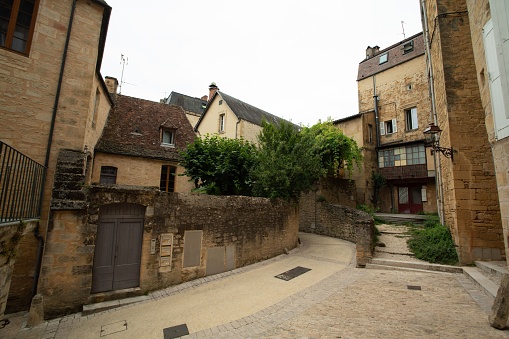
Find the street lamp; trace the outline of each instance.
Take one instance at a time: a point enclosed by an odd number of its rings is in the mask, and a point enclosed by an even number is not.
[[[428,127],[423,132],[425,136],[426,143],[432,147],[431,154],[437,151],[441,152],[444,156],[453,160],[453,155],[454,151],[452,148],[448,148],[440,147],[439,142],[439,133],[443,131],[437,126],[433,123],[430,123]]]

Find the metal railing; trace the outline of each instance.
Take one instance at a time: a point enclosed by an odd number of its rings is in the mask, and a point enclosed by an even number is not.
[[[6,144],[0,141],[0,224],[27,219],[40,218],[40,206],[41,192],[43,188],[43,182],[44,166],[38,163]]]

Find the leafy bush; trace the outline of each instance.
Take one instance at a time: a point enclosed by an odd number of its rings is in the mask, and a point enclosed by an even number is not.
[[[357,209],[361,210],[369,214],[373,217],[375,224],[376,225],[383,224],[387,224],[388,222],[382,218],[379,217],[374,214],[377,212],[377,209],[371,206],[363,204],[357,206]]]
[[[453,240],[451,235],[449,229],[432,220],[426,221],[425,228],[415,228],[411,229],[411,237],[407,242],[410,249],[418,259],[424,260],[433,263],[454,265],[458,263],[458,257],[455,249]]]

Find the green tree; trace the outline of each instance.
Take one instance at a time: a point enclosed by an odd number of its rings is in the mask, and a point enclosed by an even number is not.
[[[254,188],[255,195],[272,198],[282,198],[288,200],[299,197],[300,192],[308,189],[322,176],[324,172],[321,166],[321,160],[318,154],[314,150],[314,144],[313,139],[306,135],[299,132],[293,124],[287,123],[282,123],[277,126],[264,122],[262,131],[258,137],[259,145],[257,161],[252,173],[253,180],[255,181]]]
[[[355,164],[359,168],[362,161],[362,156],[361,151],[353,139],[344,135],[341,130],[337,129],[329,119],[325,122],[320,122],[309,128],[305,128],[301,131],[305,136],[314,140],[314,152],[320,156],[323,169],[325,169],[329,175],[336,175],[338,168],[346,168],[351,176]]]
[[[202,187],[210,194],[231,195],[252,195],[252,182],[250,177],[250,173],[256,159],[256,149],[255,145],[242,139],[229,139],[216,136],[207,135],[201,138],[197,137],[193,143],[188,145],[187,149],[181,152],[181,164],[185,169],[184,175],[190,177],[195,184],[196,189]]]

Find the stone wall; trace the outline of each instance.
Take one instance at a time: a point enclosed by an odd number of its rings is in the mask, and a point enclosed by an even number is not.
[[[298,207],[283,202],[265,199],[235,196],[225,196],[221,197],[187,193],[165,193],[154,189],[126,187],[95,187],[88,188],[88,208],[80,210],[54,210],[48,233],[48,244],[44,256],[42,273],[38,292],[44,296],[45,317],[50,318],[67,313],[79,311],[84,304],[114,299],[131,295],[141,295],[153,290],[162,288],[205,276],[207,272],[207,256],[211,248],[229,248],[234,250],[233,269],[282,254],[298,245]],[[126,291],[91,294],[92,272],[100,206],[118,203],[129,203],[145,206],[144,227],[142,245],[140,283],[139,288]],[[183,256],[185,241],[185,231],[198,230],[203,231],[199,266],[183,268]],[[160,240],[162,234],[173,234],[173,241],[171,266],[161,266]],[[155,252],[151,253],[152,240],[156,241]]]
[[[8,223],[0,226],[0,318],[3,318],[4,312],[5,312],[12,278],[14,264],[18,255],[20,241],[24,238],[32,236],[32,232],[38,224],[38,220],[33,220],[29,221]]]
[[[0,139],[39,163],[44,164],[46,155],[55,98],[73,0],[46,0],[40,2],[30,51],[28,57],[0,47],[0,63],[2,67],[0,74],[0,87],[2,91],[0,98]],[[93,1],[77,1],[58,106],[55,121],[55,125],[44,191],[40,224],[41,234],[45,235],[54,178],[56,160],[61,148],[68,148],[82,150],[86,147],[90,150],[94,149],[94,143],[102,131],[110,106],[109,99],[102,90],[96,68],[98,58],[104,7]],[[8,308],[11,312],[26,309],[30,302],[36,258],[37,242],[33,236],[23,238],[20,244],[19,256],[14,268]],[[98,90],[100,101],[94,117],[95,101]]]
[[[450,228],[455,242],[458,246],[460,260],[461,264],[468,264],[476,260],[499,260],[505,256],[495,169],[492,150],[489,143],[487,130],[483,126],[488,121],[483,106],[478,81],[473,50],[469,16],[466,0],[432,0],[426,2],[428,15],[426,19],[432,36],[430,56],[432,60],[438,125],[443,131],[440,137],[441,147],[454,148],[454,162],[438,153],[436,157],[443,185],[443,211],[446,225]]]
[[[466,0],[469,16],[472,44],[476,68],[477,78],[482,104],[485,114],[485,124],[488,137],[492,149],[500,208],[502,226],[504,235],[506,258],[509,263],[509,256],[507,256],[509,249],[509,170],[509,138],[498,140],[495,137],[495,130],[489,84],[489,75],[486,68],[486,58],[484,50],[483,33],[483,27],[491,18],[490,8],[488,0]]]
[[[357,261],[357,267],[363,267],[371,259],[374,247],[374,220],[369,214],[352,208],[331,203],[322,198],[316,191],[302,194],[299,201],[300,213],[299,231],[333,237],[356,243]]]

